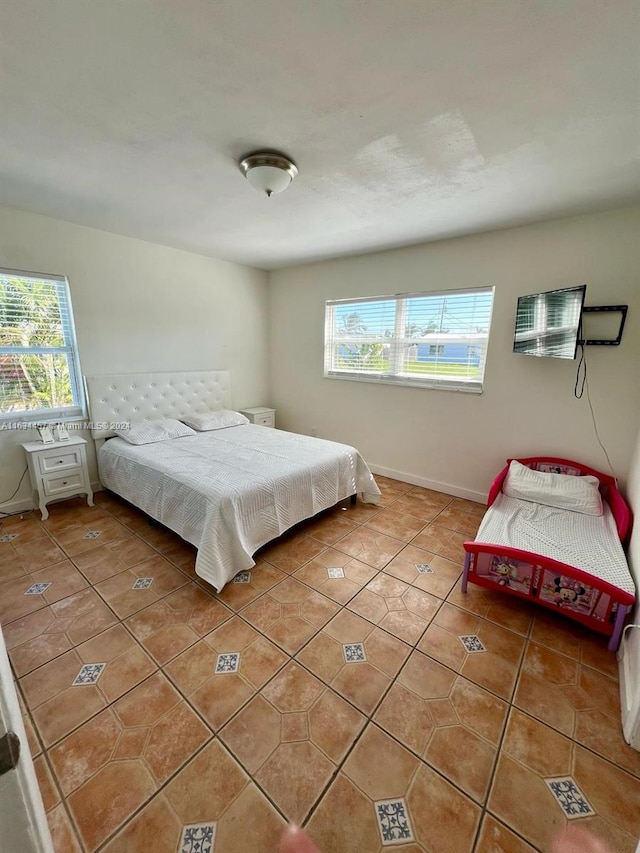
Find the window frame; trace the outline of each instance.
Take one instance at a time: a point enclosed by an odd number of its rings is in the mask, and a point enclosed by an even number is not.
[[[495,286],[480,286],[479,287],[386,295],[368,297],[326,300],[325,308],[324,377],[330,379],[397,385],[435,390],[446,390],[479,394],[483,392],[495,296]],[[471,379],[458,376],[454,378],[443,375],[422,375],[402,373],[405,359],[403,354],[408,345],[425,343],[431,346],[445,346],[447,332],[438,332],[439,339],[427,340],[423,337],[409,338],[403,333],[407,315],[407,304],[409,300],[461,296],[473,296],[490,295],[486,333],[459,333],[458,342],[449,339],[449,343],[465,343],[468,359],[475,350],[474,358],[480,354],[479,378]],[[353,305],[356,314],[357,307],[372,302],[390,302],[394,304],[394,334],[384,339],[385,345],[389,347],[389,371],[379,372],[339,369],[335,367],[336,351],[336,308]],[[362,344],[383,342],[381,336],[373,334],[369,343],[366,336],[356,339]],[[354,343],[348,338],[342,338],[343,342]]]
[[[25,424],[34,424],[57,423],[82,420],[87,417],[86,397],[80,364],[69,282],[66,276],[0,267],[0,276],[51,282],[55,283],[58,293],[58,301],[61,317],[66,316],[67,320],[61,324],[65,345],[52,347],[42,346],[0,346],[0,356],[26,354],[38,355],[51,354],[66,355],[68,364],[70,389],[73,401],[72,405],[53,408],[27,409],[5,412],[0,410],[0,429],[6,429],[8,423]]]

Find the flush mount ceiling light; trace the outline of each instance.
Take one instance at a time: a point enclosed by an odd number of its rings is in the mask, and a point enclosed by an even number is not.
[[[240,162],[240,168],[248,181],[254,188],[270,197],[272,194],[279,193],[285,190],[298,173],[298,169],[293,162],[283,155],[265,152],[261,152],[245,156]]]

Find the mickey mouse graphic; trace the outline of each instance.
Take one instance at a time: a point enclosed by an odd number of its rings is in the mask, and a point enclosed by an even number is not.
[[[566,579],[558,575],[554,580],[554,597],[555,603],[559,606],[567,606],[576,605],[580,597],[584,595],[586,591],[582,585],[576,586]]]

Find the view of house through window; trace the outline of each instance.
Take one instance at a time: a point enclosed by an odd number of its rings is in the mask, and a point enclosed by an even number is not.
[[[66,278],[4,269],[0,269],[0,420],[48,420],[77,418],[85,415],[68,283]]]
[[[493,300],[493,287],[472,290],[414,294],[326,302],[325,319],[325,377],[387,382],[481,392],[483,379]]]

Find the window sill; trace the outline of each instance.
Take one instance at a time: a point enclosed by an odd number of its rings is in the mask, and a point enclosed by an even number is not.
[[[444,382],[419,380],[413,380],[406,378],[376,377],[371,377],[359,375],[339,373],[325,373],[323,378],[351,381],[372,384],[383,384],[407,387],[423,390],[428,390],[449,391],[462,393],[479,395],[483,393],[483,387],[479,384],[460,384]]]

